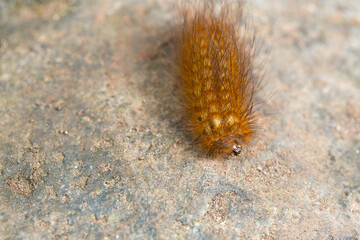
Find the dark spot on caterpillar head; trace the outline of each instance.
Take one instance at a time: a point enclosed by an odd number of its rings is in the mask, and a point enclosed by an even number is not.
[[[243,146],[239,145],[234,144],[233,146],[234,150],[233,152],[233,156],[237,156],[241,153],[242,149],[242,147]]]

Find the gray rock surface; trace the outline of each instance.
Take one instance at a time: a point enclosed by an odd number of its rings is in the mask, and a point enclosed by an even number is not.
[[[173,96],[174,82],[168,73],[171,69],[165,55],[159,54],[161,44],[170,34],[175,13],[173,0],[104,0],[100,1],[50,0],[1,0],[0,8],[0,239],[360,239],[360,3],[352,0],[288,1],[284,0],[270,1],[257,0],[248,2],[246,8],[258,31],[261,46],[259,58],[266,57],[266,72],[262,93],[267,102],[262,111],[269,113],[262,121],[262,130],[253,145],[241,157],[224,160],[215,160],[201,156],[184,131],[179,103]]]

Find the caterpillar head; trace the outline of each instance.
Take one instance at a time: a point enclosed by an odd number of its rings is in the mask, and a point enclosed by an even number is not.
[[[210,147],[209,152],[214,153],[212,154],[216,156],[227,155],[238,156],[241,152],[243,148],[244,144],[245,146],[244,136],[240,135],[236,135],[236,136],[231,135],[226,137],[217,140],[212,143]]]

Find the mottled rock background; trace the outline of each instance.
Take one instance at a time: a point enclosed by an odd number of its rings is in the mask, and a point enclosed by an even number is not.
[[[263,121],[260,134],[250,149],[239,158],[224,160],[213,160],[200,156],[183,130],[179,104],[173,96],[174,82],[170,76],[171,68],[166,56],[171,56],[171,48],[160,46],[170,36],[175,13],[173,0],[23,0],[0,0],[0,239],[360,239],[360,2],[353,0],[320,0],[314,1],[260,0],[248,1],[246,9],[256,27],[261,45],[259,57],[266,58],[266,73],[261,97],[268,100],[262,111],[268,115]]]

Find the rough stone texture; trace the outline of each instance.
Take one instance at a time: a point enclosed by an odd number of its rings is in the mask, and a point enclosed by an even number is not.
[[[359,239],[360,229],[360,4],[353,0],[323,0],[313,1],[261,0],[249,1],[246,8],[257,27],[262,45],[260,56],[267,58],[263,97],[269,99],[263,109],[268,115],[263,121],[261,134],[248,151],[239,158],[224,160],[213,160],[200,156],[183,130],[179,104],[173,96],[174,82],[167,72],[171,69],[164,55],[158,54],[161,44],[171,33],[171,22],[174,17],[174,0],[90,0],[86,1],[58,0],[1,0],[0,5],[0,58],[0,239],[270,239]]]

